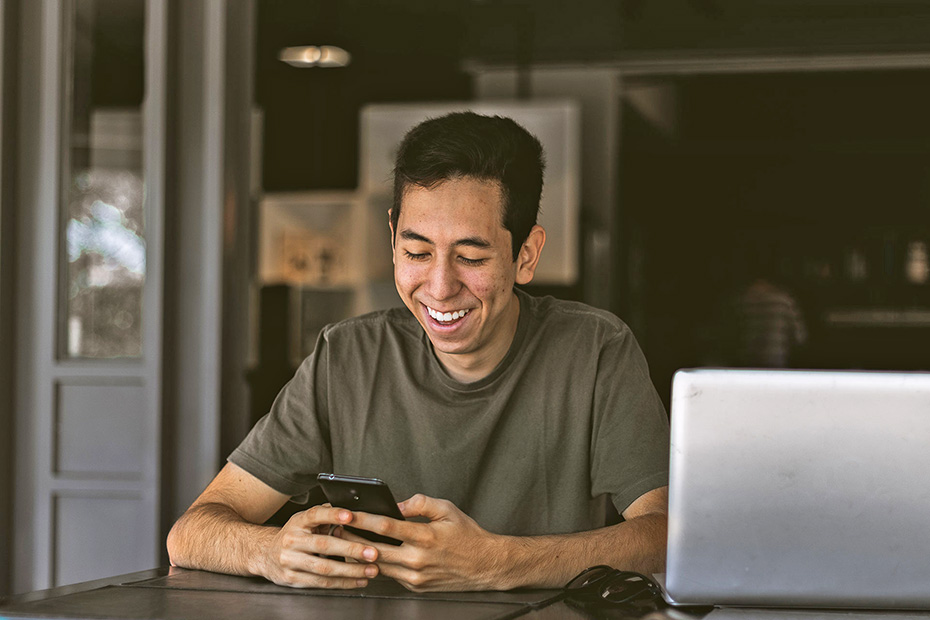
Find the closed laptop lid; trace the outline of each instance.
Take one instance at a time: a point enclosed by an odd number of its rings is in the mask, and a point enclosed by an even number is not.
[[[930,373],[701,369],[677,372],[672,389],[669,524],[666,590],[672,601],[683,604],[901,609],[930,609]]]

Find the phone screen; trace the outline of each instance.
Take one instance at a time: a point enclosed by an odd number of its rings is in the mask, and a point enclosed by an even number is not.
[[[351,510],[386,516],[400,520],[404,519],[388,486],[379,479],[323,473],[319,473],[317,479],[326,497],[331,505]],[[395,545],[401,545],[402,541],[345,525],[345,529],[371,541]]]

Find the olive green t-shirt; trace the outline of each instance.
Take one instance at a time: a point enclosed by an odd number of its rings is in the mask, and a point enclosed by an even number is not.
[[[280,492],[304,502],[318,472],[377,477],[388,483],[398,502],[418,493],[450,500],[487,530],[500,534],[531,535],[578,532],[605,525],[604,497],[610,497],[620,513],[642,494],[668,483],[668,419],[648,374],[646,362],[629,328],[614,315],[579,303],[532,297],[517,289],[521,309],[517,330],[508,354],[489,376],[465,385],[451,378],[441,366],[423,329],[405,307],[377,312],[325,327],[314,350],[229,460]]]

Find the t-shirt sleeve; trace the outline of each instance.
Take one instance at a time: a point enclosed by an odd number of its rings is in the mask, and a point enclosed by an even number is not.
[[[617,510],[622,513],[630,504],[645,493],[668,484],[669,429],[668,416],[650,378],[646,361],[640,348],[633,335],[627,328],[607,342],[600,354],[594,398],[594,431],[592,435],[592,495],[609,494]]]
[[[234,463],[277,491],[292,496],[293,502],[306,503],[308,491],[316,484],[316,474],[331,469],[332,461],[326,398],[328,376],[326,363],[327,349],[325,339],[322,334],[313,354],[304,360],[294,376],[278,394],[269,413],[260,419],[242,442],[228,457],[228,461]]]

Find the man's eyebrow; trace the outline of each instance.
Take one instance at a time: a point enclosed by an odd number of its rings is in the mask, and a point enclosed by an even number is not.
[[[473,236],[457,240],[452,244],[455,246],[463,246],[472,247],[480,249],[486,249],[491,247],[491,243],[487,240],[481,237]],[[404,229],[400,233],[401,238],[406,240],[424,242],[432,245],[436,245],[432,240],[420,234],[408,229]]]
[[[418,241],[435,245],[433,241],[426,237],[408,229],[403,229],[400,233],[401,238],[407,240],[414,241]]]
[[[454,244],[456,246],[467,246],[482,249],[486,249],[491,247],[490,242],[480,237],[469,237],[457,240]]]

